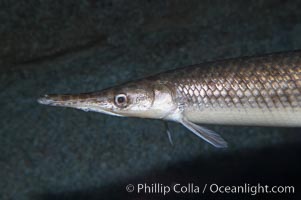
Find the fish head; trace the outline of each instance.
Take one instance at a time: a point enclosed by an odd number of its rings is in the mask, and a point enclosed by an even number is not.
[[[116,116],[129,117],[154,118],[158,119],[165,118],[170,112],[176,108],[176,106],[173,100],[173,95],[169,87],[162,83],[143,80],[141,81],[133,82],[110,88],[97,92],[74,94],[66,94],[60,95],[54,94],[50,95],[46,95],[38,99],[38,103],[54,106],[69,107],[79,109],[86,111],[93,111]]]

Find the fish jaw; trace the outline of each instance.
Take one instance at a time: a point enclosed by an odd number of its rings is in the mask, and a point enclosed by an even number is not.
[[[66,107],[73,108],[81,110],[88,112],[89,111],[97,112],[110,115],[122,117],[123,115],[114,112],[112,108],[112,104],[109,100],[108,94],[104,95],[98,92],[99,93],[94,93],[72,94],[47,94],[37,99],[38,103],[45,105],[61,107]]]

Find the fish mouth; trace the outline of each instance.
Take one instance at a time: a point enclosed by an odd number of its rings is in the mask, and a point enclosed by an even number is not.
[[[109,103],[105,99],[95,102],[96,97],[92,95],[87,93],[88,94],[66,94],[62,95],[52,94],[47,94],[37,99],[37,102],[40,104],[52,106],[65,107],[73,108],[81,110],[88,112],[88,111],[92,111],[110,115],[122,117],[125,116],[114,112],[108,108]]]
[[[54,104],[56,101],[48,95],[47,94],[37,99],[37,101],[39,104],[48,105]]]
[[[47,94],[37,99],[37,102],[44,105],[59,106],[68,107],[72,104],[76,105],[75,104],[80,101],[79,100],[75,95],[61,95],[51,94]]]

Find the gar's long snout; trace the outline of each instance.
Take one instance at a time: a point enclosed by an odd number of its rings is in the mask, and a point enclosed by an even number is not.
[[[92,98],[93,98],[92,95],[88,94],[65,94],[61,95],[57,94],[47,94],[37,99],[38,103],[46,105],[59,106],[69,106],[77,104],[82,104],[88,101]]]
[[[113,104],[112,99],[112,95],[110,91],[104,90],[104,91],[88,93],[74,94],[51,94],[45,95],[39,98],[38,99],[37,101],[41,104],[53,106],[65,107],[69,107],[78,109],[86,111],[93,111],[107,114],[116,115],[120,116],[119,115],[113,112],[112,109]]]

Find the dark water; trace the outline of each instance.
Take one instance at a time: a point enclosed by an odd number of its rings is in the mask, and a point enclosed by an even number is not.
[[[119,118],[69,109],[48,107],[37,104],[36,98],[45,93],[57,93],[84,92],[98,90],[165,70],[206,61],[227,58],[301,49],[301,4],[296,1],[281,1],[269,0],[252,2],[240,1],[139,1],[106,0],[104,1],[83,0],[77,1],[0,1],[0,107],[0,199],[163,199],[163,194],[126,193],[127,184],[158,184],[172,186],[178,183],[182,185],[193,183],[201,188],[207,184],[230,185],[291,185],[295,187],[295,194],[259,194],[254,197],[261,198],[283,198],[296,199],[300,193],[301,143],[300,128],[233,127],[215,126],[208,126],[220,133],[229,142],[230,147],[224,150],[216,149],[200,140],[184,128],[177,124],[169,123],[175,145],[170,145],[162,122],[155,120],[133,119]],[[229,198],[238,198],[238,194],[213,194],[208,191],[204,194],[177,194],[172,192],[164,197],[170,199]]]

